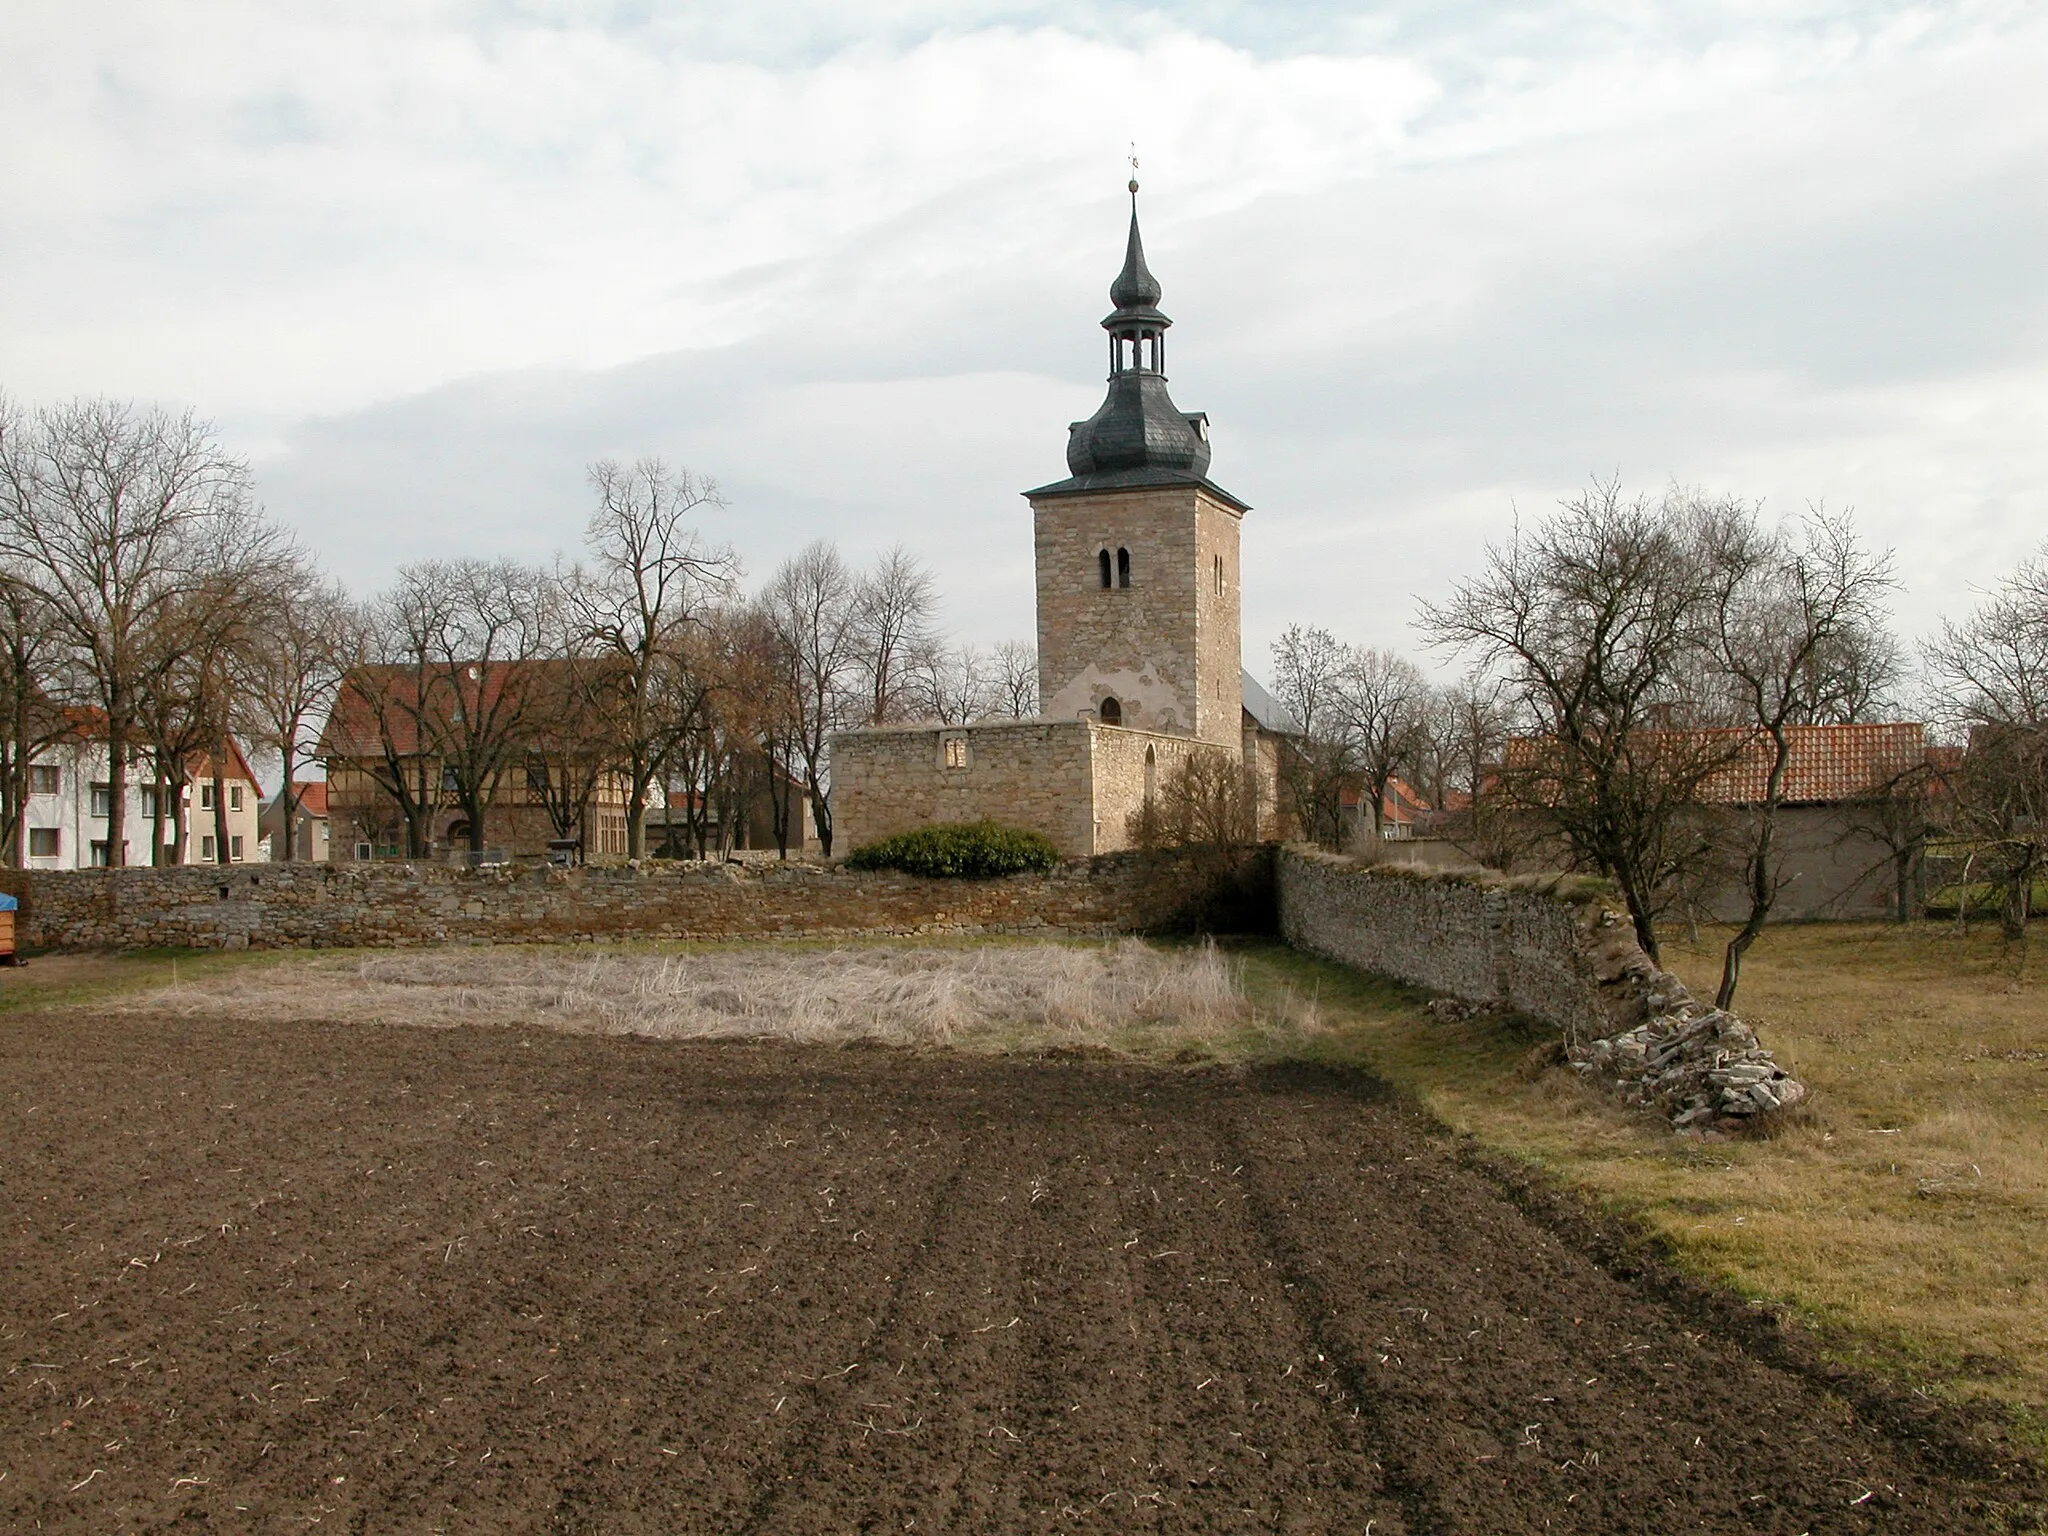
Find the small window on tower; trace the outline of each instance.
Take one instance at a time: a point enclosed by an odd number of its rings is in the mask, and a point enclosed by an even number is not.
[[[1122,725],[1122,706],[1116,698],[1112,696],[1103,699],[1099,707],[1099,718],[1101,723],[1109,725]]]
[[[1102,588],[1107,589],[1112,586],[1112,565],[1110,552],[1105,548],[1098,553],[1100,584]]]
[[[1120,588],[1128,588],[1131,584],[1131,557],[1127,548],[1119,548],[1117,552],[1117,583]]]
[[[1214,588],[1217,595],[1222,595],[1224,591],[1224,574],[1220,554],[1214,557]]]

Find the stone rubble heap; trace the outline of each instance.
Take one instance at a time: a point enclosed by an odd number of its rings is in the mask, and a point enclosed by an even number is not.
[[[1665,1115],[1675,1128],[1705,1130],[1797,1104],[1807,1096],[1807,1088],[1780,1067],[1749,1026],[1731,1013],[1698,1002],[1678,978],[1654,965],[1635,942],[1625,917],[1603,910],[1588,933],[1587,955],[1603,994],[1604,1010],[1620,1029],[1616,1033],[1568,1045],[1568,1060],[1581,1077],[1606,1083],[1631,1104]]]

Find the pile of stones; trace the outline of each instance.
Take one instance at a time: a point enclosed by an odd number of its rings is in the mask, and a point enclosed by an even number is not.
[[[1746,1023],[1729,1012],[1700,1003],[1676,977],[1654,965],[1635,942],[1624,917],[1608,911],[1595,920],[1586,953],[1599,982],[1605,1013],[1621,1029],[1604,1037],[1571,1042],[1566,1051],[1571,1065],[1582,1077],[1607,1084],[1631,1104],[1666,1117],[1676,1129],[1709,1130],[1793,1106],[1806,1098],[1808,1089],[1780,1066]]]

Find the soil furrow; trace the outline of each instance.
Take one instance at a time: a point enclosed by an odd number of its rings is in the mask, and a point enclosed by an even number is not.
[[[1,1016],[0,1527],[65,1531],[325,1527],[371,1532],[1021,1530],[1492,1532],[1954,1532],[2028,1528],[2040,1480],[1922,1445],[1923,1417],[1870,1411],[1874,1384],[1850,1400],[1727,1317],[1633,1281],[1527,1199],[1509,1199],[1431,1126],[1357,1078],[1310,1071],[1182,1072],[1109,1064],[436,1029]]]

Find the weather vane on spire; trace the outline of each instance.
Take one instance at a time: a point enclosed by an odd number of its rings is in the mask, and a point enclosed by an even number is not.
[[[1128,186],[1129,191],[1134,198],[1139,189],[1137,174],[1139,167],[1139,160],[1136,154],[1134,141],[1131,142],[1131,152],[1128,159],[1132,174]]]

